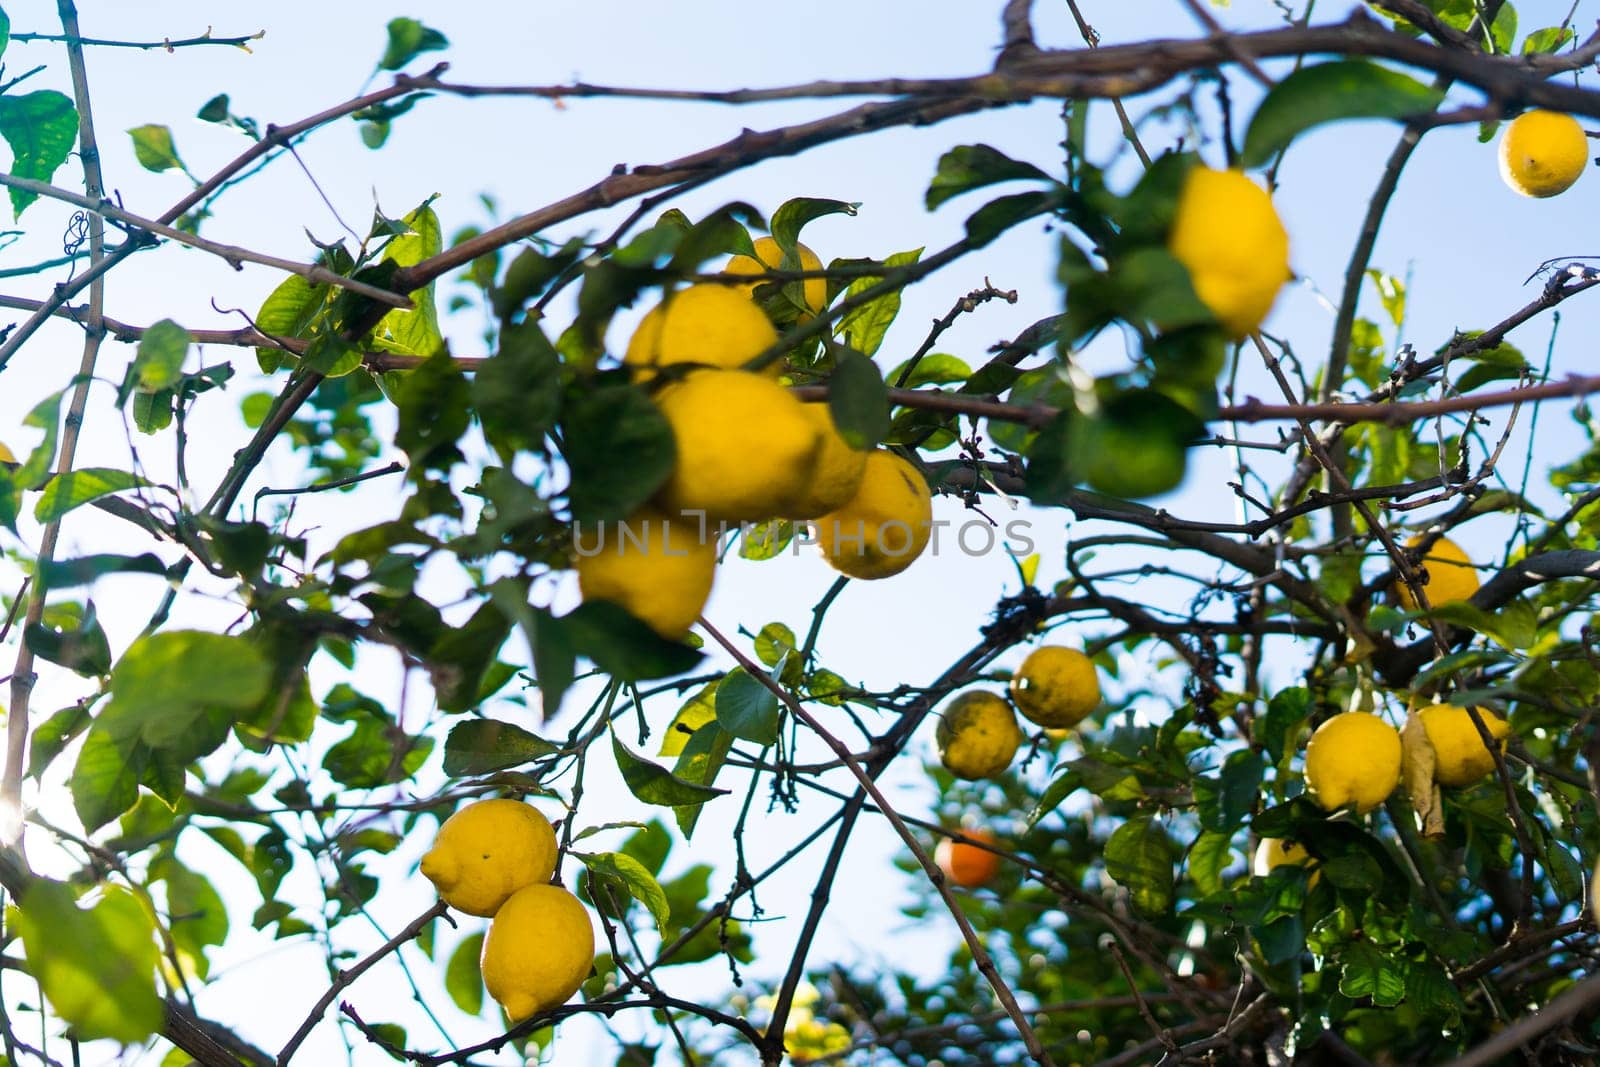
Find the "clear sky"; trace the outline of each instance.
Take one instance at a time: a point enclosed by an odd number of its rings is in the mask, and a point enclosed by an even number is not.
[[[91,50],[89,73],[109,184],[129,210],[154,217],[187,191],[186,178],[139,169],[124,130],[147,123],[169,124],[188,168],[203,177],[247,147],[240,135],[192,118],[213,94],[229,93],[233,111],[265,123],[294,121],[386,80],[372,74],[388,17],[413,14],[445,33],[452,46],[413,65],[448,60],[453,80],[487,84],[587,83],[717,89],[849,78],[980,73],[994,59],[999,4],[962,0],[814,0],[801,4],[547,0],[522,6],[476,0],[402,8],[373,3],[214,4],[172,0],[135,4],[83,3],[86,35],[137,40],[267,32],[251,49]],[[400,119],[383,151],[367,151],[350,122],[333,125],[275,164],[221,200],[206,237],[307,261],[313,245],[365,227],[375,208],[397,217],[432,195],[446,233],[489,221],[480,195],[491,196],[502,219],[558,199],[603,178],[614,165],[662,162],[737,134],[829,114],[845,105],[827,99],[748,107],[598,100],[435,99]],[[1543,259],[1586,251],[1573,220],[1590,217],[1600,178],[1590,176],[1558,201],[1525,201],[1506,190],[1475,127],[1440,131],[1426,138],[1392,204],[1372,265],[1412,282],[1407,339],[1429,353],[1457,330],[1490,326],[1537,293],[1524,282]],[[824,260],[944,246],[958,237],[976,196],[926,213],[921,196],[943,150],[979,140],[1052,171],[1059,164],[1060,107],[1045,102],[851,141],[737,173],[677,201],[692,217],[734,199],[770,210],[793,195],[861,201],[858,217],[822,219],[805,236]],[[927,682],[974,641],[997,597],[1018,587],[1011,561],[1000,551],[923,559],[900,580],[852,584],[836,606],[818,649],[829,669],[876,689]],[[1367,122],[1314,133],[1288,157],[1278,195],[1299,277],[1269,323],[1311,367],[1322,363],[1346,257],[1396,127]],[[992,303],[960,320],[937,347],[978,365],[989,346],[1060,310],[1051,233],[1028,226],[913,289],[878,361],[889,368],[917,347],[929,322],[985,281],[1019,292],[1016,305]],[[813,960],[884,960],[936,969],[952,943],[953,926],[908,926],[897,910],[909,894],[890,861],[899,844],[885,824],[867,822],[857,834]],[[254,313],[279,276],[255,265],[238,272],[192,249],[162,248],[125,265],[107,283],[107,314],[138,324],[168,317],[196,330],[244,325],[228,308]],[[244,937],[218,961],[226,976],[206,991],[199,1007],[276,1049],[323,986],[320,948]],[[834,573],[811,556],[726,564],[707,615],[726,632],[781,620],[800,632]],[[62,387],[78,359],[79,338],[65,325],[45,329],[0,376],[0,438],[19,451],[34,439],[13,428],[42,393]],[[211,347],[192,359],[235,362],[241,377],[195,414],[189,476],[205,496],[242,442],[236,400],[258,385],[249,352]],[[807,901],[820,850],[765,892],[754,981],[776,977]],[[1176,0],[1082,0],[1083,11],[1108,43],[1197,33],[1193,20]],[[294,517],[318,553],[343,531],[397,509],[402,486],[390,480],[350,495],[304,499]],[[141,628],[162,588],[154,579],[104,579],[92,592],[117,651]],[[410,843],[386,863],[374,913],[391,932],[431,903]],[[1227,456],[1198,454],[1188,487],[1161,503],[1182,516],[1231,520]],[[435,1044],[396,968],[382,966],[347,994],[368,1018],[407,1015],[414,1044]],[[0,271],[58,255],[69,210],[43,202],[23,216],[29,236],[0,250]],[[419,722],[430,708],[421,686],[404,687],[392,659],[364,657],[359,685]],[[676,850],[666,873],[722,857],[736,810],[732,800],[709,806],[693,843]],[[918,761],[932,754],[931,733],[886,778],[889,796],[909,814],[926,815],[932,795]],[[1041,583],[1059,580],[1064,538],[1097,531],[1021,506],[1042,559]],[[655,817],[616,781],[597,778],[580,813],[583,824]],[[42,63],[29,87],[69,88],[58,46],[15,42],[5,55],[7,78]],[[67,520],[62,555],[129,548],[124,531],[85,510]],[[497,1033],[491,1019],[465,1020],[438,990],[435,968],[412,951],[419,982],[457,1043]],[[830,808],[813,804],[767,819],[751,859],[780,854]],[[94,404],[80,463],[125,465],[129,446],[123,430]],[[198,585],[173,616],[181,626],[227,627],[238,610]],[[236,901],[250,902],[255,889],[220,851],[190,857]],[[1068,48],[1080,44],[1064,2],[1038,0],[1040,42]],[[57,31],[53,2],[5,2],[14,31]],[[1264,0],[1238,0],[1215,13],[1230,27],[1273,25],[1279,11]],[[250,487],[301,485],[302,473],[288,449],[276,450]],[[301,1056],[305,1063],[341,1062],[344,1046],[333,1023],[321,1026]],[[445,323],[456,354],[481,354],[477,319],[468,313]],[[47,674],[36,708],[50,711],[82,692],[75,679]],[[1520,3],[1524,29],[1560,22],[1568,2]],[[1117,135],[1108,105],[1092,111],[1093,142],[1110,163]],[[170,439],[137,442],[157,480],[171,481]],[[0,280],[0,293],[39,297],[63,273]],[[1563,337],[1589,336],[1594,310],[1577,300],[1563,308]],[[727,973],[717,964],[685,972],[687,996],[721,988]],[[1464,540],[1480,559],[1504,542],[1504,529],[1484,520]],[[1544,317],[1512,337],[1538,364],[1551,330]],[[585,1062],[589,1029],[562,1035],[558,1062]],[[552,236],[606,232],[616,212],[577,219]],[[1583,349],[1570,341],[1555,350],[1555,372],[1583,371]],[[133,348],[108,344],[100,374],[115,383]],[[350,922],[341,942],[363,954],[383,936]],[[1185,592],[1149,581],[1138,595],[1181,608]],[[1113,337],[1089,354],[1097,372],[1124,358]],[[37,799],[52,818],[70,819],[70,805],[48,792]],[[1129,103],[1136,117],[1175,94],[1167,90]],[[1150,145],[1168,146],[1174,130],[1158,123],[1146,128]],[[1247,374],[1245,392],[1276,401],[1266,380]],[[936,517],[962,524],[960,501],[943,499]],[[1353,5],[1323,2],[1317,21],[1339,19]],[[1566,458],[1576,438],[1562,428],[1550,459]],[[1122,152],[1113,174],[1130,183],[1138,166]],[[325,662],[313,675],[322,687],[341,677]],[[0,586],[15,589],[16,569],[0,563]],[[489,710],[507,719],[528,713],[509,702]],[[249,927],[248,905],[232,912],[235,931]],[[56,180],[72,189],[80,179],[69,163]],[[429,575],[443,596],[459,576]],[[636,1035],[644,1020],[619,1019],[619,1032]],[[620,349],[630,322],[617,322],[610,343]],[[728,884],[726,863],[713,883],[713,898]],[[1239,81],[1235,103],[1247,108],[1251,90]],[[355,1063],[382,1059],[361,1047]]]

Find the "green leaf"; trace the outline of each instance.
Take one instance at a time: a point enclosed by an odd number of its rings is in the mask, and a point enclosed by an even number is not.
[[[1210,895],[1220,892],[1223,887],[1221,875],[1232,859],[1232,833],[1206,830],[1199,834],[1189,853],[1187,867],[1189,875],[1202,895]]]
[[[131,375],[136,381],[137,388],[145,393],[171,388],[182,379],[182,368],[191,340],[189,332],[171,319],[163,319],[147,328],[139,343],[134,361],[131,366]]]
[[[9,42],[10,36],[10,23],[9,18],[2,9],[0,11],[0,54],[3,54]]]
[[[945,353],[930,353],[922,357],[911,370],[910,375],[901,380],[910,364],[909,360],[902,363],[885,376],[885,380],[898,388],[915,388],[931,384],[949,384],[965,382],[972,374],[972,370],[966,362],[953,355]]]
[[[91,719],[89,707],[79,704],[74,704],[55,712],[34,728],[29,746],[29,777],[37,778],[73,739],[89,726]]]
[[[876,365],[865,354],[843,346],[835,348],[835,367],[829,379],[828,405],[832,420],[839,434],[853,450],[864,451],[873,448],[886,437],[890,424],[890,413],[886,385]]]
[[[467,935],[458,943],[447,962],[444,979],[446,991],[457,1006],[467,1014],[476,1016],[481,1012],[484,999],[484,987],[480,967],[480,960],[484,935],[480,932]]]
[[[735,667],[718,683],[715,699],[715,709],[718,724],[732,736],[766,746],[776,744],[779,734],[779,702],[775,694],[760,681],[739,667]]]
[[[449,712],[467,711],[479,702],[479,690],[486,673],[510,631],[511,621],[498,606],[484,601],[465,624],[459,628],[445,627],[427,650],[424,658],[440,709]]]
[[[1050,180],[1047,174],[1031,164],[1011,159],[987,144],[957,146],[945,153],[938,162],[936,174],[926,193],[925,205],[930,211],[955,196],[991,184],[1013,180]]]
[[[257,312],[254,324],[266,336],[306,340],[311,335],[312,328],[327,306],[332,288],[325,285],[314,285],[299,275],[290,275],[272,291]],[[276,371],[288,358],[283,350],[275,347],[257,347],[257,359],[264,372]]]
[[[153,392],[138,392],[134,396],[131,410],[136,429],[141,433],[152,434],[159,432],[171,424],[173,417],[173,404],[175,395],[173,390],[164,389]]]
[[[184,170],[184,166],[176,150],[171,132],[168,126],[149,124],[127,130],[132,140],[136,159],[141,166],[150,171],[158,173],[173,169]]]
[[[800,233],[804,226],[815,219],[833,214],[855,215],[860,204],[834,200],[810,198],[794,198],[781,205],[773,214],[770,225],[772,235],[781,248],[792,248],[799,240]]]
[[[450,731],[446,741],[443,768],[446,774],[455,777],[486,774],[524,764],[560,752],[559,747],[513,724],[494,720],[478,720],[459,724]]]
[[[1061,195],[1057,188],[1045,191],[1015,194],[998,198],[975,211],[967,220],[965,226],[968,245],[973,248],[980,248],[989,244],[1012,227],[1053,209],[1061,203]]]
[[[783,552],[792,542],[796,532],[796,523],[786,519],[774,519],[741,527],[739,554],[741,558],[759,561],[775,558]]]
[[[680,778],[664,768],[633,753],[613,735],[613,750],[621,773],[625,783],[634,796],[644,803],[665,806],[697,805],[728,792],[722,789],[711,788]]]
[[[370,337],[370,343],[376,350],[429,358],[443,351],[445,346],[439,326],[433,283],[426,286],[409,294],[413,304],[412,309],[397,309],[386,313]],[[390,240],[384,247],[382,263],[392,263],[402,267],[412,266],[439,253],[443,243],[439,220],[429,204],[425,203],[404,217],[403,225],[406,232]]]
[[[1046,787],[1033,807],[1026,816],[1025,824],[1031,830],[1046,815],[1053,811],[1069,796],[1084,785],[1083,779],[1068,766],[1059,770]]]
[[[625,519],[650,498],[670,476],[677,456],[671,425],[643,391],[631,385],[608,385],[595,389],[578,391],[569,397],[562,417],[563,449],[572,473],[570,500],[574,518],[583,523]]]
[[[146,484],[142,479],[131,473],[112,468],[82,468],[59,474],[46,485],[35,508],[35,518],[42,523],[52,522],[77,507],[104,496]]]
[[[0,94],[0,134],[10,146],[13,158],[11,172],[12,176],[48,182],[72,150],[78,131],[78,116],[72,101],[60,92],[48,90],[17,96]],[[38,198],[35,193],[12,189],[10,194],[14,217],[19,217],[23,210]]]
[[[614,903],[623,904],[630,897],[644,904],[663,934],[669,927],[670,911],[666,894],[648,868],[636,858],[623,852],[607,852],[593,855],[577,854],[591,875],[590,894],[595,894],[596,890],[610,890]]]
[[[138,787],[147,759],[147,753],[131,739],[112,736],[108,731],[91,729],[80,750],[69,781],[75,811],[84,827],[91,832],[110,822],[134,806],[138,798]]]
[[[875,298],[845,314],[838,324],[837,333],[848,346],[869,358],[877,351],[888,329],[898,314],[901,304],[901,290],[896,288]],[[923,249],[916,249],[891,255],[883,263],[886,272],[915,263],[920,259]],[[846,289],[846,298],[852,298],[885,280],[879,275],[858,276]]]
[[[1230,830],[1242,825],[1252,812],[1261,791],[1262,781],[1267,764],[1261,753],[1253,750],[1241,750],[1230,754],[1225,762],[1220,776],[1219,813],[1221,824],[1217,829]]]
[[[26,626],[23,634],[28,645],[38,656],[87,676],[102,677],[111,670],[112,658],[107,635],[99,623],[92,604],[85,608],[74,603],[62,602],[48,606],[40,622]]]
[[[1393,1007],[1404,999],[1406,991],[1407,962],[1402,958],[1391,957],[1370,941],[1355,941],[1345,946],[1339,953],[1340,975],[1338,987],[1341,994],[1352,999],[1371,997],[1375,1007]]]
[[[1522,45],[1521,52],[1525,55],[1556,52],[1576,36],[1575,31],[1569,26],[1555,26],[1532,31],[1526,37]]]
[[[423,470],[445,471],[463,458],[456,443],[470,426],[470,395],[465,376],[448,354],[441,350],[406,375],[396,399],[400,414],[394,442],[411,458],[413,479]]]
[[[691,670],[702,659],[702,654],[692,647],[663,638],[647,625],[628,614],[624,608],[609,601],[590,601],[581,604],[560,621],[575,650],[591,660],[602,670],[620,680],[633,681],[675,676]]]
[[[41,569],[45,586],[54,591],[89,584],[102,575],[116,573],[137,573],[153,575],[166,575],[167,565],[158,557],[148,552],[135,557],[116,554],[99,554],[45,562]]]
[[[205,876],[176,860],[169,859],[160,864],[158,870],[167,887],[167,910],[170,933],[180,956],[187,959],[202,980],[210,973],[205,949],[225,944],[229,930],[229,917],[218,891]]]
[[[111,1039],[126,1044],[143,1042],[161,1029],[165,1019],[165,1006],[157,991],[154,972],[159,956],[150,915],[130,891],[107,884],[98,902],[88,909],[80,909],[69,886],[40,878],[28,886],[14,915],[22,938],[28,971],[37,979],[55,1014],[67,1023],[81,1040]]]
[[[442,50],[448,47],[448,40],[442,33],[427,26],[414,18],[394,18],[387,24],[387,45],[378,66],[385,70],[399,70],[421,53]]]
[[[675,773],[682,781],[709,787],[720,772],[731,749],[733,737],[714,722],[709,722],[693,731],[684,745],[675,765]],[[675,820],[686,839],[691,837],[703,805],[696,804],[675,807]]]
[[[657,754],[664,757],[680,756],[693,733],[710,724],[716,723],[715,697],[717,685],[711,684],[703,687],[692,697],[682,705],[662,737],[661,745]]]
[[[1241,164],[1248,168],[1263,165],[1301,133],[1323,123],[1360,118],[1384,118],[1402,120],[1432,112],[1443,99],[1444,93],[1407,75],[1361,60],[1341,60],[1302,68],[1277,83],[1258,107],[1246,135]]]
[[[1174,898],[1173,851],[1171,842],[1162,826],[1151,816],[1142,816],[1127,821],[1113,832],[1105,847],[1105,862],[1107,874],[1128,890],[1135,909],[1142,914],[1153,917],[1165,915],[1170,909]]]
[[[1311,709],[1311,693],[1302,686],[1281,690],[1271,698],[1265,717],[1257,732],[1257,737],[1266,749],[1275,764],[1282,762],[1286,754],[1293,752],[1297,746],[1295,734],[1308,717]]]
[[[546,434],[555,424],[560,408],[561,392],[559,356],[536,322],[525,322],[507,326],[501,333],[496,353],[479,365],[472,382],[472,398],[487,438],[505,460],[518,451],[540,449]]]

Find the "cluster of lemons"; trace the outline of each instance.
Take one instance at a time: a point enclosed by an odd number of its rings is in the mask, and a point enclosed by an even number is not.
[[[1495,759],[1466,708],[1440,702],[1412,712],[1421,729],[1403,733],[1377,715],[1360,710],[1333,715],[1316,729],[1308,744],[1303,768],[1308,795],[1325,811],[1349,809],[1363,815],[1383,804],[1404,779],[1412,789],[1420,788],[1414,772],[1426,767],[1421,780],[1431,786],[1458,788],[1472,785],[1495,771]],[[1478,576],[1467,553],[1451,539],[1439,537],[1426,549],[1417,578],[1431,607],[1468,600],[1479,588]],[[1255,873],[1263,875],[1280,864],[1314,865],[1314,858],[1297,843],[1268,838],[1261,841],[1254,858]],[[1475,709],[1486,730],[1503,751],[1510,728],[1506,721],[1487,708]],[[1419,610],[1418,600],[1406,583],[1397,581],[1390,590],[1392,598],[1407,611]],[[1420,535],[1409,540],[1408,547],[1417,548],[1423,540]]]
[[[753,294],[755,283],[737,286],[706,283],[673,292],[643,317],[625,350],[624,363],[643,384],[672,367],[672,376],[653,395],[675,438],[676,462],[671,475],[649,506],[601,533],[599,550],[576,559],[577,576],[583,598],[614,601],[667,638],[681,638],[699,616],[710,593],[717,560],[717,532],[721,525],[783,519],[814,521],[821,554],[838,570],[854,578],[879,579],[902,572],[923,552],[931,533],[931,493],[915,466],[886,449],[856,450],[838,433],[826,404],[802,402],[781,383],[782,361],[755,372],[743,367],[778,343],[778,333]],[[735,256],[725,267],[727,273],[756,274],[778,266],[783,254],[773,237],[754,242],[758,258]],[[811,314],[826,306],[826,287],[821,278],[805,280],[802,292]],[[803,270],[820,270],[819,258],[802,244],[797,250]]]
[[[485,987],[513,1023],[566,1003],[592,971],[595,952],[593,926],[581,902],[569,891],[550,882],[556,867],[558,849],[553,827],[543,814],[528,804],[508,799],[488,799],[464,806],[441,825],[431,848],[422,858],[421,869],[447,905],[470,915],[492,918],[483,944],[480,964]]]
[[[969,780],[992,778],[1008,769],[1024,739],[1016,714],[1045,729],[1054,739],[1064,736],[1100,705],[1102,697],[1097,671],[1089,657],[1075,649],[1047,644],[1032,651],[1011,678],[1008,698],[986,690],[967,690],[953,698],[937,717],[935,737],[942,765],[957,777]],[[978,888],[991,882],[999,870],[999,855],[990,848],[996,839],[987,829],[978,828],[962,831],[967,840],[941,839],[934,858],[948,880],[968,888]]]

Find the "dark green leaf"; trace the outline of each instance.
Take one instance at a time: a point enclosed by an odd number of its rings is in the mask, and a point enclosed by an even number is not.
[[[486,774],[518,766],[560,752],[559,747],[513,724],[495,720],[477,720],[459,724],[451,730],[446,741],[443,768],[447,775],[458,777]]]
[[[779,717],[779,703],[776,695],[759,680],[737,666],[728,672],[717,687],[715,702],[717,721],[722,728],[734,737],[766,746],[775,744],[778,739]]]
[[[140,340],[130,373],[138,389],[145,392],[167,389],[177,384],[182,378],[182,368],[191,339],[189,332],[171,319],[163,319],[147,328]]]
[[[673,772],[683,781],[705,786],[711,786],[725,762],[733,741],[733,737],[713,721],[696,728],[683,745]],[[696,804],[675,807],[676,822],[686,839],[691,838],[703,805]]]
[[[71,151],[78,134],[78,116],[72,101],[59,91],[47,90],[20,95],[0,95],[0,134],[10,146],[13,157],[11,172],[15,177],[48,182]],[[24,209],[37,199],[37,194],[11,188],[10,194],[14,217],[19,216]]]
[[[559,620],[576,652],[589,658],[602,670],[620,680],[635,681],[679,675],[691,670],[702,658],[701,653],[690,646],[664,639],[646,624],[632,617],[620,605],[607,601],[588,601]]]
[[[1220,892],[1223,886],[1221,875],[1232,859],[1231,843],[1233,834],[1226,832],[1202,831],[1189,851],[1187,867],[1190,876],[1201,894],[1208,895]]]
[[[800,233],[805,225],[818,218],[833,214],[855,215],[860,203],[848,203],[835,200],[808,198],[795,198],[784,203],[773,214],[770,227],[772,235],[781,248],[792,248],[799,240]]]
[[[1110,836],[1105,849],[1106,870],[1110,877],[1129,890],[1131,900],[1136,910],[1147,916],[1162,916],[1170,910],[1174,896],[1173,851],[1171,842],[1162,826],[1149,815],[1127,820]]]
[[[835,367],[829,379],[828,403],[830,415],[839,434],[854,450],[867,450],[873,448],[886,436],[890,423],[887,387],[876,365],[859,351],[842,346],[835,349]]]
[[[1393,1007],[1405,999],[1407,964],[1405,959],[1387,954],[1384,950],[1368,941],[1356,941],[1345,946],[1339,955],[1340,970],[1339,993],[1352,999],[1371,997],[1375,1007]]]
[[[1014,180],[1049,180],[1049,176],[1033,165],[1011,159],[987,144],[957,146],[946,153],[939,160],[936,174],[926,193],[925,206],[931,210],[951,198],[965,192],[999,182]]]
[[[570,495],[573,516],[582,523],[624,519],[651,498],[671,474],[677,453],[670,424],[642,390],[630,385],[607,385],[596,389],[576,391],[569,398],[562,417],[563,450],[572,472]]]
[[[1362,60],[1342,60],[1300,68],[1276,84],[1257,109],[1246,134],[1241,163],[1246,167],[1262,166],[1301,133],[1323,123],[1360,118],[1406,119],[1432,112],[1443,99],[1444,93],[1407,75]]]
[[[1281,763],[1287,754],[1293,752],[1297,746],[1295,734],[1308,716],[1311,708],[1311,693],[1302,686],[1282,690],[1272,697],[1262,724],[1258,729],[1257,736],[1275,763]]]
[[[40,622],[26,626],[23,634],[29,646],[38,656],[88,676],[102,676],[110,671],[112,659],[108,638],[98,621],[93,606],[82,608],[75,604],[63,602],[48,606]]]
[[[63,560],[54,560],[44,563],[42,570],[45,585],[52,590],[61,590],[90,583],[102,575],[114,573],[138,573],[154,575],[165,575],[167,571],[166,563],[149,552],[135,557],[113,554],[99,554]]]
[[[1061,199],[1059,192],[1054,189],[1048,191],[1020,193],[997,198],[976,211],[967,220],[965,226],[968,245],[973,248],[980,248],[989,244],[1009,229],[1029,219],[1049,211],[1058,205]]]
[[[729,791],[706,787],[676,776],[662,767],[631,752],[613,734],[613,751],[625,783],[634,796],[645,803],[663,806],[698,805]]]
[[[538,450],[557,419],[561,397],[558,354],[536,322],[513,324],[502,331],[496,353],[479,365],[472,382],[472,396],[486,437],[505,459],[520,450]]]
[[[424,658],[440,709],[449,712],[465,711],[475,706],[484,676],[510,631],[511,621],[497,605],[484,601],[461,628],[447,627],[435,639]]]
[[[413,478],[423,470],[447,470],[462,458],[456,443],[470,425],[470,395],[466,380],[457,364],[441,350],[407,374],[398,396],[399,419],[395,442],[411,458]]]

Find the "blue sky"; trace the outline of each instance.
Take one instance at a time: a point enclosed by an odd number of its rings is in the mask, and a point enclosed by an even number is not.
[[[475,0],[405,9],[370,3],[213,4],[174,2],[82,5],[85,34],[137,39],[267,31],[249,53],[221,47],[165,53],[94,49],[89,69],[108,180],[129,210],[154,216],[187,190],[184,177],[140,170],[123,130],[147,123],[169,124],[189,169],[204,176],[246,147],[242,137],[191,118],[214,93],[229,93],[235,113],[281,124],[338,102],[367,85],[389,16],[414,14],[450,37],[447,59],[453,80],[489,84],[590,83],[716,89],[848,78],[979,73],[993,60],[999,4],[897,0],[769,5],[688,0],[670,5],[596,1],[507,5]],[[488,193],[506,216],[564,197],[622,164],[656,163],[723,141],[744,126],[765,128],[828,114],[844,105],[824,100],[746,107],[601,100],[438,100],[402,118],[383,152],[367,151],[348,122],[316,134],[299,151],[307,172],[284,158],[222,200],[206,236],[303,261],[346,222],[362,231],[375,207],[397,216],[432,195],[447,232],[487,220],[478,196]],[[1484,328],[1533,298],[1525,280],[1543,259],[1585,252],[1574,220],[1589,218],[1600,179],[1590,176],[1555,201],[1524,201],[1500,184],[1493,152],[1469,127],[1432,133],[1414,158],[1390,210],[1372,265],[1412,281],[1407,338],[1427,353],[1459,329]],[[951,243],[977,198],[925,212],[921,195],[943,150],[978,140],[1052,170],[1062,135],[1057,105],[1042,103],[852,141],[752,168],[677,201],[692,216],[739,198],[768,211],[798,194],[862,202],[858,217],[820,220],[805,235],[824,260]],[[923,559],[900,580],[853,584],[839,600],[819,648],[827,667],[876,688],[925,682],[974,641],[996,598],[1017,588],[1011,562],[1000,552]],[[1348,250],[1397,128],[1363,122],[1312,133],[1288,155],[1278,195],[1300,280],[1285,292],[1269,328],[1289,339],[1307,364],[1321,365]],[[938,346],[977,365],[988,347],[1060,308],[1050,233],[1028,226],[908,292],[900,323],[878,360],[897,364],[959,296],[989,281],[1020,294],[1016,306],[992,303],[960,320]],[[215,308],[255,310],[279,278],[263,267],[235,271],[193,250],[167,248],[141,255],[110,278],[107,313],[140,324],[168,316],[193,329],[243,325]],[[888,861],[898,843],[884,824],[865,823],[847,858],[848,901],[831,912],[812,959],[865,959],[936,968],[952,931],[907,930],[896,910],[906,893]],[[229,971],[200,1005],[276,1049],[322,984],[319,948],[244,941],[218,968]],[[726,632],[781,620],[802,633],[812,604],[834,577],[817,558],[725,566],[708,614]],[[0,439],[16,447],[33,441],[10,430],[42,392],[62,386],[79,346],[70,326],[46,329],[0,377]],[[1083,0],[1082,9],[1108,43],[1197,32],[1180,2]],[[786,958],[819,855],[804,857],[762,900],[775,921],[761,926],[754,980],[771,979]],[[190,475],[208,493],[240,443],[236,387],[196,412]],[[295,514],[318,552],[350,525],[352,508],[386,516],[398,507],[400,485],[381,482],[352,497],[306,499]],[[1232,519],[1226,456],[1204,452],[1191,466],[1190,484],[1161,504],[1183,516]],[[150,579],[114,579],[93,590],[116,649],[126,646],[162,589]],[[393,857],[375,912],[391,931],[427,906],[432,894],[413,869],[419,847]],[[0,269],[58,255],[67,210],[42,202],[24,217],[30,236],[0,251]],[[421,686],[405,689],[391,659],[365,658],[361,686],[419,720],[429,709]],[[925,815],[931,796],[917,761],[932,750],[928,736],[886,778],[889,796],[910,814]],[[1042,554],[1041,582],[1059,580],[1064,538],[1095,531],[1022,507]],[[80,511],[66,525],[63,555],[128,547],[121,529]],[[580,814],[584,824],[652,816],[616,782],[599,781]],[[1578,344],[1597,324],[1581,299],[1564,308],[1555,372],[1587,370]],[[56,46],[12,44],[6,75],[46,63],[29,87],[68,87]],[[203,585],[181,599],[175,620],[186,626],[228,626],[239,612]],[[716,857],[734,817],[732,801],[709,808],[694,843],[668,867]],[[88,428],[81,463],[125,464],[128,440],[104,411]],[[407,1004],[411,992],[394,968],[382,967],[350,991],[357,1007]],[[796,816],[773,816],[756,849],[778,854],[825,810],[809,804]],[[1040,41],[1067,48],[1079,43],[1064,3],[1039,0]],[[6,3],[14,30],[55,31],[54,3]],[[1215,12],[1230,27],[1274,24],[1274,4],[1242,0]],[[463,1043],[494,1033],[490,1020],[466,1021],[433,989],[452,1037]],[[274,452],[253,486],[298,484],[299,468],[286,449]],[[1555,408],[1545,413],[1551,443],[1535,465],[1567,457],[1576,440]],[[1504,528],[1487,519],[1470,526],[1463,543],[1481,560],[1503,543]],[[1093,142],[1107,164],[1117,149],[1113,115],[1103,103],[1092,111]],[[344,1047],[332,1023],[317,1030],[303,1062],[338,1062]],[[219,854],[193,858],[244,901],[254,890]],[[46,677],[37,708],[51,711],[81,691],[72,678]],[[1523,29],[1559,22],[1568,3],[1521,3]],[[445,325],[458,355],[482,352],[470,314]],[[1546,317],[1512,337],[1538,363],[1550,335]],[[0,280],[0,293],[39,296],[60,276]],[[171,477],[170,441],[140,446],[157,477]],[[1096,371],[1114,368],[1124,355],[1109,337],[1086,356]],[[617,212],[578,219],[554,236],[607,231]],[[109,344],[100,371],[116,381],[133,348]],[[1180,591],[1151,581],[1138,594],[1182,606]],[[249,353],[209,348],[203,360],[235,359],[245,376],[253,369]],[[576,1025],[559,1050],[581,1063],[587,1035]],[[350,923],[349,946],[362,953],[383,939]],[[720,988],[726,972],[702,968],[688,991]],[[1246,374],[1244,392],[1277,401],[1263,375]],[[1129,102],[1136,117],[1173,95],[1165,91]],[[1131,183],[1137,165],[1122,152],[1112,173]],[[959,501],[942,500],[937,517],[963,523]],[[1165,148],[1174,130],[1147,126],[1148,144]],[[1322,3],[1318,21],[1338,19],[1351,5]],[[458,575],[429,575],[444,596]],[[40,807],[60,814],[61,797],[45,793]],[[1237,81],[1236,104],[1248,109],[1251,89]],[[412,1038],[427,1045],[437,1037],[419,1022]],[[610,340],[620,349],[629,323],[618,321]],[[272,1010],[260,1010],[262,988],[276,989]],[[0,582],[14,589],[15,570],[0,564]],[[339,677],[321,665],[320,684]]]

